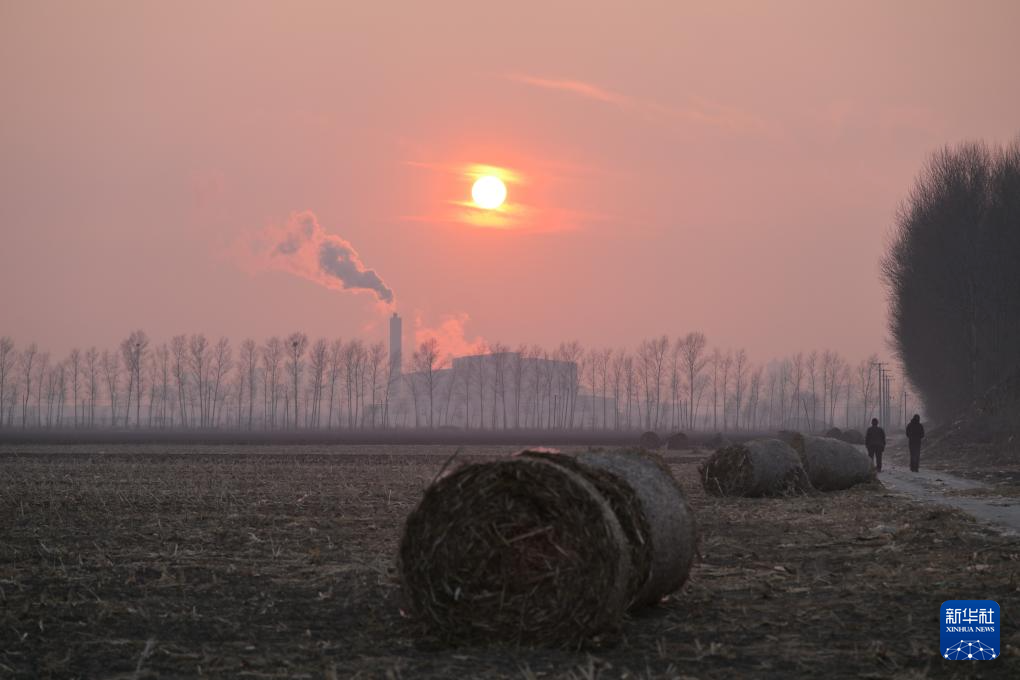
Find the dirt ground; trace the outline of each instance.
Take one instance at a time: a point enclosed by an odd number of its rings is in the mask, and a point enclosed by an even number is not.
[[[977,480],[1001,488],[1002,495],[1020,495],[1020,451],[1016,446],[999,444],[944,444],[939,442],[929,447],[922,446],[922,465],[963,477]]]
[[[685,589],[664,603],[627,619],[620,630],[579,651],[494,647],[445,648],[419,633],[416,623],[403,617],[393,563],[404,519],[453,451],[447,447],[26,446],[0,447],[0,678],[142,678],[203,677],[261,678],[842,678],[1020,678],[1020,543],[957,512],[909,500],[875,484],[823,495],[785,499],[718,499],[702,494],[696,470],[700,455],[671,455],[670,464],[697,512],[702,554]],[[995,599],[1001,607],[1003,657],[971,665],[939,657],[939,605],[946,599]],[[473,448],[460,456],[468,460],[508,452],[508,448]]]

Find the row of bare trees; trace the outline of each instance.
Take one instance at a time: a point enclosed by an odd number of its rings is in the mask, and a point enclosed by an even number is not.
[[[156,346],[141,330],[130,333],[115,350],[75,349],[58,361],[32,343],[19,349],[9,337],[0,337],[0,428],[217,428],[268,430],[404,427],[455,427],[477,429],[769,431],[786,427],[815,431],[835,425],[863,428],[877,408],[878,378],[875,355],[852,365],[835,351],[801,352],[755,365],[744,350],[711,349],[705,335],[696,331],[676,338],[665,336],[643,340],[635,349],[585,348],[578,342],[563,343],[551,351],[538,346],[492,344],[484,354],[460,358],[446,357],[433,339],[418,345],[400,375],[392,375],[385,344],[310,338],[298,332],[257,342],[248,338],[235,347],[227,337],[212,342],[202,334],[180,335]]]
[[[834,351],[799,353],[758,365],[752,364],[745,350],[709,349],[705,334],[695,332],[673,339],[663,336],[642,341],[635,351],[606,348],[582,349],[578,343],[565,343],[550,353],[540,347],[519,346],[515,351],[497,343],[484,355],[443,363],[434,343],[422,344],[413,355],[409,383],[413,419],[404,423],[415,426],[458,426],[494,429],[522,428],[535,429],[649,430],[764,431],[787,427],[816,431],[836,424],[863,429],[878,405],[877,355],[852,365]]]
[[[269,339],[261,345],[248,338],[235,350],[227,337],[211,342],[202,334],[174,336],[170,341],[153,347],[144,331],[134,331],[120,345],[118,350],[74,349],[65,359],[54,361],[33,342],[18,351],[10,337],[0,338],[0,427],[96,427],[281,429],[379,426],[383,422],[379,406],[384,404],[386,353],[382,342],[368,347],[359,339],[310,342],[303,332]]]
[[[259,343],[248,338],[235,348],[227,337],[212,342],[202,334],[176,336],[155,346],[143,331],[134,331],[115,350],[75,349],[57,362],[33,343],[18,349],[9,337],[0,338],[0,428],[218,428],[271,430],[400,427],[459,427],[475,429],[535,429],[765,431],[786,427],[818,431],[835,424],[863,428],[878,404],[877,356],[852,365],[834,351],[800,353],[759,364],[752,363],[746,351],[711,348],[704,334],[695,331],[673,339],[665,336],[643,340],[636,349],[584,348],[577,342],[563,343],[550,352],[538,346],[492,344],[484,354],[456,359],[444,356],[434,339],[419,344],[401,375],[392,375],[384,344],[321,339],[312,342],[301,332]]]

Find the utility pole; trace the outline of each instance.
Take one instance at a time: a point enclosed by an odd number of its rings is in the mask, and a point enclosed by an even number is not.
[[[885,409],[884,416],[884,422],[891,425],[891,417],[893,410],[891,400],[891,373],[887,370],[884,371],[885,385],[884,384],[885,392],[884,403]]]
[[[884,367],[886,364],[883,362],[875,362],[871,365],[878,367],[879,375],[878,374],[879,399],[878,408],[877,410],[879,419],[882,420],[882,425],[887,426],[885,414],[885,390]]]

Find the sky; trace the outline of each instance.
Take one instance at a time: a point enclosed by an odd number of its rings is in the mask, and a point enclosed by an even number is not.
[[[74,346],[111,347],[137,327],[158,341],[182,332],[255,339],[301,330],[313,337],[385,339],[387,316],[396,309],[420,336],[432,329],[453,353],[486,342],[555,344],[574,339],[593,347],[635,346],[642,338],[700,330],[718,347],[745,348],[756,362],[801,350],[833,348],[852,358],[887,353],[886,301],[878,266],[899,206],[931,151],[967,140],[1008,143],[1019,133],[1020,2],[477,2],[0,2],[0,333],[62,354]],[[490,172],[505,178],[509,196],[499,212],[488,213],[470,204],[472,180]]]

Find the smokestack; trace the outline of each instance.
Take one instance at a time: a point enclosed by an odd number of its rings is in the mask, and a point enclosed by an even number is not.
[[[401,376],[402,364],[402,319],[395,311],[390,320],[390,373],[391,379],[396,380]]]

